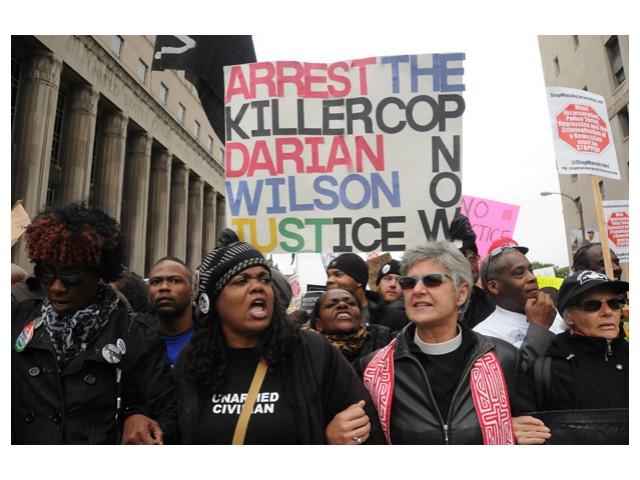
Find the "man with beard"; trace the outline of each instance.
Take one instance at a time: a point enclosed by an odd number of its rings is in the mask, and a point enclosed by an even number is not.
[[[190,267],[180,259],[170,256],[162,258],[156,262],[149,273],[149,286],[148,295],[151,311],[159,321],[159,329],[167,344],[167,360],[172,367],[175,363],[181,350],[190,340],[194,331],[195,316],[193,311],[194,299],[194,274]]]

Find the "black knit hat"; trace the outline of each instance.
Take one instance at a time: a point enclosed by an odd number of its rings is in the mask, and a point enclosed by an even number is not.
[[[208,253],[198,268],[199,274],[199,286],[198,307],[202,313],[209,313],[209,301],[215,301],[215,299],[230,280],[239,273],[254,266],[262,266],[271,271],[266,260],[261,252],[248,242],[236,242],[229,245],[219,247]]]
[[[382,278],[386,275],[391,274],[395,274],[400,275],[400,263],[397,259],[393,259],[383,265],[378,273],[376,281],[376,285],[380,285],[379,284]]]
[[[363,288],[366,288],[369,276],[368,267],[365,261],[358,255],[354,253],[344,253],[333,259],[327,267],[327,270],[332,269],[336,269],[345,273],[351,277],[357,282],[362,284]]]
[[[602,286],[609,287],[619,294],[623,294],[629,290],[629,283],[624,281],[612,280],[602,273],[586,270],[575,272],[565,278],[559,290],[557,308],[560,314],[563,314],[564,310],[569,306],[580,296],[591,289]]]

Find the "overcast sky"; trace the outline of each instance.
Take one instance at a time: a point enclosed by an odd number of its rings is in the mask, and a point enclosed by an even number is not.
[[[372,30],[359,33],[356,38],[350,31],[333,32],[331,36],[311,36],[292,41],[289,33],[256,34],[253,38],[258,61],[291,60],[314,62],[331,62],[372,56],[435,53],[462,52],[466,54],[464,80],[466,109],[463,117],[462,194],[521,206],[513,237],[521,244],[530,247],[529,259],[564,266],[568,265],[560,195],[541,197],[540,191],[559,191],[559,187],[544,83],[536,34],[525,34],[506,37],[500,32],[480,35],[472,31],[468,33],[452,30],[445,35],[409,31],[402,35],[387,35],[379,31]],[[303,291],[305,283],[324,283],[324,274],[319,255],[303,254],[301,258]],[[290,273],[290,255],[275,257],[284,273]]]

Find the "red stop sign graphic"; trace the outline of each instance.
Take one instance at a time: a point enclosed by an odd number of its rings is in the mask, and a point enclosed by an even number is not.
[[[629,218],[627,212],[614,212],[611,216],[607,223],[607,233],[610,240],[618,247],[629,247]]]
[[[605,122],[589,105],[569,104],[561,113],[556,116],[556,124],[558,137],[572,148],[578,152],[585,153],[593,153],[598,154],[605,150],[610,143],[607,126]]]

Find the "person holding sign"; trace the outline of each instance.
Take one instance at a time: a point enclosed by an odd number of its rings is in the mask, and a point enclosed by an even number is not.
[[[409,250],[403,256],[399,282],[404,291],[406,310],[411,323],[404,327],[388,346],[367,356],[356,364],[379,412],[382,428],[389,444],[514,444],[516,440],[511,412],[511,401],[515,407],[515,385],[518,356],[517,349],[505,341],[478,334],[459,322],[468,304],[472,278],[469,262],[451,241],[429,243]],[[487,385],[491,386],[492,395],[487,395]]]
[[[80,204],[71,204],[64,207],[48,210],[36,217],[25,234],[27,256],[35,263],[34,273],[41,285],[46,298],[25,300],[18,304],[12,316],[12,429],[12,444],[161,444],[177,441],[176,400],[170,369],[166,362],[166,350],[154,318],[146,314],[134,314],[112,287],[104,283],[116,279],[122,271],[125,247],[118,223],[100,209]]]
[[[178,391],[178,416],[182,441],[186,444],[267,444],[384,443],[377,416],[367,392],[348,361],[322,335],[302,329],[288,318],[280,298],[274,291],[270,268],[262,253],[250,243],[234,242],[217,248],[207,254],[199,268],[199,292],[196,300],[198,320],[192,340],[182,351],[174,368]]]

